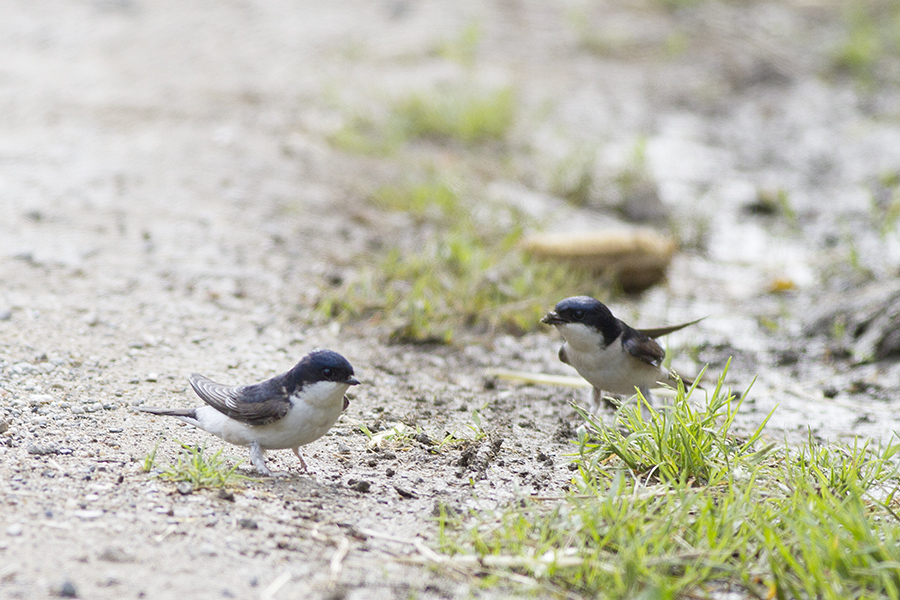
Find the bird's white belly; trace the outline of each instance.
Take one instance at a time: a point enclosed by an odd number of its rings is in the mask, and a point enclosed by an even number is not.
[[[197,408],[198,423],[201,428],[235,445],[248,446],[255,441],[261,448],[269,450],[295,448],[309,443],[323,436],[337,421],[343,409],[343,397],[348,385],[336,385],[331,382],[323,382],[328,385],[313,384],[312,389],[321,386],[322,390],[308,389],[302,401],[292,398],[292,407],[282,419],[266,425],[250,425],[231,418],[210,406]]]
[[[633,395],[636,388],[650,388],[657,387],[657,381],[666,381],[666,375],[661,368],[650,365],[631,356],[615,345],[598,351],[595,347],[591,352],[580,351],[569,344],[565,344],[565,351],[568,361],[582,377],[598,389],[612,394]]]

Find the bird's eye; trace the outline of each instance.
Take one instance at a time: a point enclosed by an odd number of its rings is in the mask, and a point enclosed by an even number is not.
[[[333,369],[327,367],[323,369],[323,375],[327,378],[331,378],[333,374]]]
[[[576,320],[581,320],[584,318],[585,314],[584,310],[577,309],[579,310],[575,310],[573,314]]]

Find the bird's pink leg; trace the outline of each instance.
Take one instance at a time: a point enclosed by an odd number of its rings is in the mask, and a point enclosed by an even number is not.
[[[302,468],[303,472],[308,472],[308,469],[306,464],[299,452],[299,447],[292,448],[292,450],[300,461]]]

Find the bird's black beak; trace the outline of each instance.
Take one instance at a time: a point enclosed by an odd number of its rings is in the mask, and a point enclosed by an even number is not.
[[[541,323],[552,325],[557,325],[566,323],[567,321],[562,318],[554,311],[550,311],[541,319]]]
[[[359,385],[361,382],[353,376],[348,377],[343,383],[353,386],[354,385]]]

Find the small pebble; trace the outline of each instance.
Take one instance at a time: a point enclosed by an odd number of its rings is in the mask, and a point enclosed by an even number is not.
[[[223,488],[218,491],[217,498],[224,500],[234,502],[235,498],[234,493],[229,490]]]
[[[415,499],[419,497],[413,492],[400,487],[395,485],[394,488],[401,497],[407,499]]]
[[[243,518],[238,520],[238,524],[241,528],[254,530],[260,528],[255,520],[247,518]]]
[[[9,525],[6,531],[7,535],[11,537],[15,537],[20,536],[23,532],[23,526],[19,523],[16,523]]]
[[[348,482],[348,486],[352,489],[358,492],[362,493],[366,493],[370,491],[371,486],[370,482],[363,480],[350,479]]]
[[[190,495],[193,491],[193,486],[190,482],[186,481],[182,481],[177,484],[176,489],[180,495]]]
[[[148,373],[146,377],[146,381],[149,382],[157,382],[159,377],[157,373]]]
[[[10,371],[14,374],[21,375],[29,374],[33,372],[35,368],[32,364],[25,362],[20,362],[15,364],[10,367]]]
[[[12,317],[12,313],[10,309],[6,308],[2,308],[1,310],[0,308],[0,321],[6,321],[11,320]]]
[[[125,430],[123,428],[119,427],[112,427],[114,428],[109,428],[109,433],[121,433]]]
[[[75,510],[72,514],[76,517],[83,520],[93,520],[103,516],[104,512],[103,510]]]
[[[111,546],[104,549],[99,555],[99,559],[107,562],[122,563],[132,562],[135,560],[135,556],[127,552],[123,548],[116,546]]]
[[[47,445],[43,446],[34,444],[29,444],[26,448],[27,453],[31,455],[35,455],[40,456],[57,454],[58,450],[58,447],[54,445]]]
[[[69,598],[77,598],[78,596],[77,590],[72,582],[66,579],[60,586],[57,591],[57,595],[60,597]]]
[[[0,420],[0,434],[4,433],[9,429],[9,425],[10,425],[9,421],[4,420]]]

